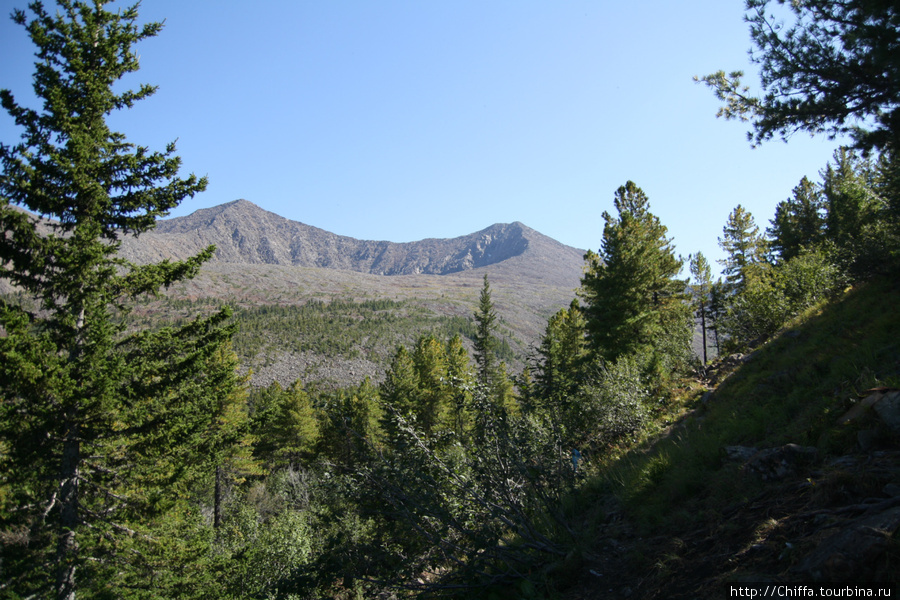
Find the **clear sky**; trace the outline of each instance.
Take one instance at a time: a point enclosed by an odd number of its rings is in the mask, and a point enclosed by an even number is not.
[[[752,212],[762,230],[804,174],[816,180],[839,143],[798,133],[787,145],[777,140],[752,150],[746,138],[747,125],[715,119],[718,100],[691,76],[743,68],[758,81],[747,55],[750,43],[741,0],[653,0],[613,1],[447,0],[260,0],[144,0],[140,20],[166,20],[162,34],[137,46],[143,68],[126,82],[158,84],[158,93],[112,121],[132,142],[160,149],[175,138],[185,171],[210,176],[209,190],[178,207],[175,216],[242,198],[288,218],[354,238],[401,242],[466,235],[498,222],[519,221],[563,243],[583,249],[599,249],[605,211],[613,212],[613,193],[629,179],[644,190],[682,255],[702,250],[712,261],[723,256],[716,243],[730,211],[739,203]],[[23,28],[0,18],[0,87],[11,89],[19,101],[29,103],[33,48]],[[19,135],[7,114],[1,114],[0,140],[13,144]],[[0,0],[3,16],[26,0]]]

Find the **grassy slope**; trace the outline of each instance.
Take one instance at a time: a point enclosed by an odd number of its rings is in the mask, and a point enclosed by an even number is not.
[[[875,448],[882,454],[860,453],[856,433],[878,426],[873,415],[848,425],[836,424],[864,390],[880,385],[900,387],[900,288],[896,283],[874,282],[851,291],[837,301],[801,317],[725,377],[714,393],[702,402],[703,387],[688,387],[661,409],[656,431],[631,447],[613,449],[572,500],[574,511],[581,511],[586,533],[576,571],[580,577],[568,594],[572,598],[626,597],[659,598],[719,596],[726,581],[796,580],[792,570],[826,533],[838,530],[853,514],[841,521],[835,508],[882,497],[885,483],[900,484],[900,467],[896,440],[881,430]],[[789,443],[818,447],[819,461],[795,476],[769,483],[724,458],[722,448],[733,444],[767,449]],[[900,560],[895,547],[892,564],[873,566],[876,577],[900,577]]]

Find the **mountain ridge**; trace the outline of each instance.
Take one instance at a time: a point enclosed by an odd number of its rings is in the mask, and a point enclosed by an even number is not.
[[[364,375],[380,381],[398,344],[413,345],[417,335],[441,330],[449,321],[470,320],[477,309],[484,276],[488,274],[495,308],[500,318],[498,334],[510,347],[514,356],[507,364],[513,373],[521,370],[541,338],[551,315],[570,304],[581,281],[584,252],[558,242],[521,223],[495,224],[474,233],[449,239],[432,238],[402,243],[357,240],[282,217],[245,200],[239,200],[158,222],[154,230],[122,237],[119,257],[137,264],[186,259],[212,244],[218,249],[193,278],[172,284],[160,297],[141,299],[132,317],[151,327],[190,316],[189,306],[200,312],[225,303],[242,312],[264,310],[266,306],[299,307],[309,303],[391,301],[394,307],[377,317],[393,321],[395,330],[370,339],[361,339],[349,350],[319,354],[305,350],[312,343],[303,331],[288,343],[269,335],[263,347],[248,350],[240,356],[243,365],[253,371],[252,386],[278,381],[285,387],[299,378],[338,386],[356,385]],[[50,232],[51,222],[34,215],[41,231]],[[336,338],[348,334],[338,325],[328,334]],[[0,294],[16,291],[2,280]],[[275,318],[263,327],[283,327]]]
[[[198,210],[187,216],[157,221],[156,228],[137,237],[129,236],[122,240],[121,256],[136,263],[147,263],[166,258],[183,260],[211,244],[218,248],[211,262],[282,265],[336,269],[379,275],[445,275],[495,265],[519,257],[527,257],[548,269],[561,268],[569,272],[574,264],[580,270],[584,251],[560,243],[519,222],[498,223],[476,232],[453,238],[428,238],[411,242],[398,242],[363,240],[337,234],[277,215],[241,198],[215,207]]]

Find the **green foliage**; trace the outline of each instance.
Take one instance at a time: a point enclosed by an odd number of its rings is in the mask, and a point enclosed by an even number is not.
[[[543,406],[533,409],[560,410],[577,389],[581,382],[581,375],[588,357],[588,349],[586,337],[586,322],[577,300],[573,300],[568,309],[562,309],[550,318],[538,351],[538,362],[535,368],[534,394],[541,398]]]
[[[475,377],[469,357],[460,337],[456,334],[447,344],[446,353],[447,359],[446,363],[447,367],[446,377],[452,390],[450,398],[449,428],[453,431],[458,440],[467,440],[468,433],[473,421],[471,402],[471,390],[475,383]]]
[[[377,505],[380,516],[369,544],[387,553],[382,560],[392,567],[378,575],[402,588],[418,590],[439,589],[445,585],[469,590],[525,578],[527,565],[541,555],[563,557],[566,553],[555,537],[572,533],[559,499],[572,480],[571,467],[565,452],[548,430],[526,417],[512,415],[492,397],[492,391],[479,384],[472,392],[473,412],[476,419],[471,445],[447,444],[426,434],[394,411],[396,436],[392,442],[401,451],[386,453],[357,474],[357,491],[365,500],[363,506]]]
[[[253,454],[271,469],[299,463],[312,457],[319,440],[319,416],[301,383],[297,381],[285,390],[276,382],[263,389],[254,390],[250,398],[251,413],[250,419],[253,442]]]
[[[721,355],[722,349],[721,322],[727,311],[727,303],[728,295],[725,283],[719,278],[716,282],[712,284],[710,291],[709,302],[707,309],[711,320],[711,327],[713,334],[717,355]]]
[[[412,355],[402,345],[398,350],[380,389],[380,397],[386,408],[381,426],[389,437],[397,435],[395,414],[414,424],[429,437],[444,436],[452,432],[458,440],[466,439],[472,424],[469,390],[475,379],[469,358],[459,337],[455,336],[446,344],[430,335],[419,338]]]
[[[499,356],[501,344],[498,334],[498,317],[493,304],[489,282],[487,274],[485,274],[482,289],[480,293],[478,310],[474,314],[476,325],[476,332],[473,340],[476,375],[480,384],[488,387],[491,391],[491,396],[501,405],[511,408],[514,404],[514,398],[512,384],[508,375],[506,365],[499,361]]]
[[[232,331],[226,311],[176,327],[126,333],[122,322],[130,300],[195,274],[212,249],[186,261],[134,266],[116,256],[122,235],[139,234],[152,228],[156,219],[206,187],[206,179],[177,178],[180,162],[171,144],[161,153],[127,143],[124,135],[110,130],[106,117],[154,93],[147,84],[134,91],[119,88],[119,80],[139,67],[132,45],[159,33],[159,22],[138,27],[136,7],[108,13],[102,5],[63,1],[53,16],[38,1],[30,5],[34,18],[15,10],[12,19],[26,28],[37,48],[33,90],[43,106],[38,111],[18,104],[8,89],[0,92],[1,103],[23,131],[19,145],[0,145],[0,218],[5,234],[0,239],[0,278],[17,286],[30,302],[0,301],[0,396],[0,467],[6,475],[0,507],[2,531],[27,532],[27,544],[1,547],[2,578],[12,594],[69,597],[92,590],[101,596],[110,577],[124,577],[139,566],[141,554],[132,551],[134,542],[150,531],[143,525],[164,514],[192,482],[218,464],[240,432],[221,419],[229,411],[240,384],[226,349]],[[52,219],[40,229],[36,219],[19,207]]]
[[[722,330],[729,336],[729,346],[734,349],[740,349],[767,339],[793,317],[810,308],[832,297],[846,285],[847,281],[841,270],[832,263],[823,251],[805,251],[798,256],[772,267],[767,267],[740,292],[729,298],[727,312],[721,319]]]
[[[278,498],[271,498],[271,492],[261,486],[252,489],[245,501],[234,503],[225,525],[219,533],[216,550],[224,556],[224,591],[237,598],[285,597],[286,593],[299,591],[294,582],[298,574],[312,557],[314,535],[311,529],[308,515],[301,511],[278,506]],[[277,509],[271,514],[260,513],[260,502],[274,502]]]
[[[792,197],[778,204],[771,226],[766,232],[770,241],[769,248],[778,260],[786,261],[799,255],[804,248],[812,248],[821,245],[824,239],[824,215],[826,208],[822,192],[819,187],[803,177],[797,187],[794,188]]]
[[[720,261],[723,267],[723,273],[730,292],[738,294],[753,283],[752,279],[762,277],[762,273],[766,268],[765,259],[767,251],[767,243],[761,235],[752,215],[739,204],[730,214],[723,230],[723,237],[718,239],[719,245],[726,254],[726,258]]]
[[[746,0],[747,19],[755,49],[751,58],[759,65],[764,96],[751,96],[741,81],[743,73],[736,71],[727,75],[722,71],[701,78],[725,104],[719,111],[719,116],[750,121],[754,127],[748,138],[758,144],[777,135],[787,140],[795,131],[826,132],[833,136],[849,133],[855,138],[857,146],[865,150],[900,147],[900,92],[894,81],[899,66],[897,51],[900,13],[894,3],[860,0],[777,0],[778,5],[790,7],[791,17],[784,23],[770,7],[772,0]]]
[[[367,461],[372,450],[380,445],[383,434],[380,423],[382,411],[378,390],[367,377],[358,387],[323,393],[319,396],[317,404],[322,416],[320,427],[321,436],[320,455],[329,459],[342,469],[353,469],[359,464]]]
[[[485,274],[482,289],[480,293],[478,309],[474,315],[476,323],[476,331],[474,339],[474,355],[479,381],[483,384],[488,384],[494,379],[497,369],[497,340],[495,335],[498,318],[493,304],[489,282],[487,274]]]
[[[777,267],[775,287],[784,298],[787,316],[786,320],[832,297],[846,286],[847,280],[842,271],[830,261],[829,257],[824,252],[806,251]]]
[[[569,427],[571,442],[582,447],[602,449],[640,430],[649,416],[648,408],[650,393],[645,380],[644,367],[637,356],[623,356],[613,363],[608,363],[597,368],[585,385],[578,390],[575,400],[577,411]]]
[[[828,242],[833,245],[836,263],[859,279],[884,270],[885,260],[890,254],[889,242],[893,237],[887,211],[887,199],[880,192],[877,180],[878,174],[872,161],[859,157],[853,151],[840,147],[823,173],[823,188],[827,206],[825,229]]]
[[[580,291],[591,351],[599,359],[614,362],[620,357],[637,352],[648,352],[655,355],[655,363],[661,371],[679,367],[690,350],[691,323],[689,306],[684,302],[687,283],[676,278],[682,267],[682,260],[675,256],[671,240],[666,237],[667,230],[649,210],[648,197],[630,180],[615,192],[615,205],[619,214],[617,219],[604,212],[605,225],[600,255],[590,251],[585,256],[586,266]]]
[[[786,316],[784,300],[775,290],[773,268],[769,265],[760,265],[752,279],[748,280],[741,290],[728,296],[726,312],[719,322],[720,331],[727,336],[726,348],[732,351],[756,345],[764,341],[781,326]]]
[[[418,382],[418,391],[415,410],[416,420],[420,427],[429,435],[448,422],[451,405],[452,390],[448,376],[447,353],[446,345],[431,335],[421,338],[417,343],[412,358]]]

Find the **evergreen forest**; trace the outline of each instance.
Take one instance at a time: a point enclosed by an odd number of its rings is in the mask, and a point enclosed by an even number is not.
[[[878,581],[895,586],[900,578],[900,420],[865,408],[873,393],[900,400],[900,167],[899,8],[893,2],[797,0],[788,4],[798,17],[793,29],[770,28],[767,0],[747,0],[747,15],[766,94],[752,98],[736,73],[699,77],[722,102],[721,116],[749,122],[751,144],[800,131],[850,136],[829,162],[788,190],[773,215],[754,215],[736,205],[716,236],[724,254],[720,276],[702,253],[680,256],[645,192],[632,180],[613,191],[598,249],[586,252],[581,286],[570,305],[551,316],[534,352],[514,371],[487,273],[472,317],[420,318],[421,330],[400,330],[398,313],[417,313],[414,302],[389,300],[315,302],[302,306],[225,307],[209,302],[173,304],[171,319],[147,319],[140,308],[200,271],[214,247],[186,260],[136,265],[116,254],[123,235],[139,235],[208,185],[205,178],[182,174],[175,144],[152,150],[109,128],[109,116],[154,94],[153,85],[124,90],[119,79],[138,69],[137,44],[162,32],[160,23],[139,24],[138,6],[110,13],[101,1],[60,0],[51,11],[38,2],[12,14],[38,48],[33,87],[42,106],[30,109],[2,89],[2,106],[21,132],[20,140],[0,140],[0,277],[17,291],[0,296],[0,598],[235,598],[715,598],[732,581]],[[382,380],[330,387],[303,381],[252,387],[243,361],[277,338],[288,344],[302,337],[306,349],[324,354],[354,352],[359,339],[399,339]],[[859,557],[835,544],[859,527],[876,533]],[[839,548],[817,562],[817,547]]]

